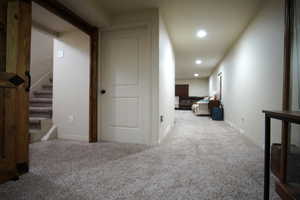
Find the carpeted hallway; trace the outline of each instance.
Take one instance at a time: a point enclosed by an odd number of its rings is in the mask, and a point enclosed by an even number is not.
[[[7,200],[13,199],[36,200],[98,200],[120,200],[124,199],[131,200],[231,200],[263,200],[263,151],[242,136],[223,122],[216,122],[204,117],[195,117],[191,112],[177,111],[175,128],[162,145],[151,148],[141,145],[106,143],[88,144],[65,141],[56,141],[44,143],[38,143],[31,146],[31,171],[16,182],[11,182],[0,186],[0,199]],[[279,199],[274,193],[272,199]]]

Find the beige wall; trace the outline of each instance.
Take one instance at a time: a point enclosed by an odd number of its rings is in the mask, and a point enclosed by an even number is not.
[[[202,78],[200,79],[184,79],[186,80],[178,79],[176,80],[176,84],[188,84],[189,86],[189,96],[200,96],[198,97],[208,96],[209,94],[209,82],[208,78]]]
[[[38,89],[39,85],[41,85],[38,83],[42,81],[43,77],[50,73],[52,73],[53,69],[53,41],[54,37],[33,27],[32,29],[31,48],[31,61],[30,68],[32,80],[32,87]]]
[[[164,121],[160,122],[159,141],[162,141],[163,139],[168,133],[174,125],[175,113],[174,107],[175,97],[175,57],[173,47],[167,30],[162,17],[160,17],[159,22],[159,112],[162,117]]]
[[[284,12],[282,0],[267,0],[259,13],[245,31],[239,40],[230,51],[215,71],[210,77],[209,86],[210,93],[218,90],[218,78],[217,73],[223,72],[223,101],[225,112],[225,120],[239,130],[258,145],[263,146],[264,140],[264,116],[261,110],[280,110],[282,106],[283,65],[284,29]],[[273,133],[272,137],[273,141],[278,141],[280,137],[281,124],[274,120],[272,128]]]
[[[88,141],[89,137],[89,91],[90,69],[89,65],[90,61],[90,44],[89,37],[85,34],[79,31],[75,31],[62,34],[59,38],[54,40],[54,66],[53,93],[54,97],[53,104],[53,108],[54,114],[53,119],[54,123],[58,128],[58,138]],[[59,56],[59,52],[63,52],[63,57]]]

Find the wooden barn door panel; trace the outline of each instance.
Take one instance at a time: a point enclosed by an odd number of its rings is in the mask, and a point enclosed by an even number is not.
[[[28,105],[29,71],[28,73],[30,54],[31,20],[31,1],[19,0],[1,0],[0,5],[1,12],[0,13],[0,183],[17,178],[19,174],[28,171],[28,146],[29,142],[28,137]]]

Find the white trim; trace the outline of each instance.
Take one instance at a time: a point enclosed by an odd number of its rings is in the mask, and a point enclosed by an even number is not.
[[[158,12],[155,18],[155,19],[151,28],[152,48],[152,100],[152,128],[151,139],[149,142],[150,145],[155,145],[159,143],[160,138],[159,137],[160,131],[160,127],[159,106],[159,14]]]
[[[63,134],[58,132],[57,137],[59,139],[70,140],[81,141],[85,142],[89,142],[89,138],[83,135],[75,134]]]
[[[242,129],[237,126],[233,123],[229,121],[225,120],[226,123],[231,127],[236,130],[240,133],[244,135],[245,134],[245,130]]]
[[[32,85],[30,89],[31,91],[35,91],[41,88],[41,86],[47,82],[49,82],[49,78],[50,78],[53,72],[52,71],[48,71],[50,72],[45,73],[41,78]]]
[[[54,125],[53,124],[51,128],[45,135],[41,140],[42,141],[47,141],[57,139],[57,127]]]
[[[173,124],[168,126],[165,130],[161,137],[159,139],[158,144],[160,144],[168,137],[171,132],[172,129],[174,128],[175,124],[174,122]]]

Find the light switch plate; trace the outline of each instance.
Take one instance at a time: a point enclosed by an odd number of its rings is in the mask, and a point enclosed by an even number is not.
[[[63,58],[64,56],[64,51],[62,50],[58,50],[57,55],[58,58]]]

